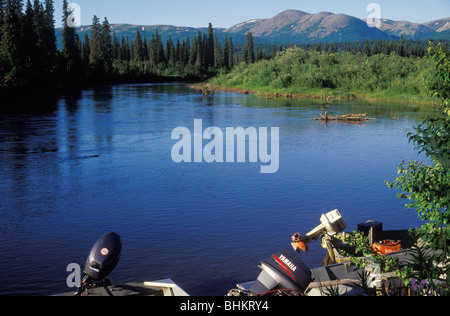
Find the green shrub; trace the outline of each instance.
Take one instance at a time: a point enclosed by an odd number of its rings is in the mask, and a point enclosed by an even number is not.
[[[406,99],[413,99],[425,101],[429,101],[430,99],[425,88],[426,79],[431,72],[432,66],[429,59],[413,57],[402,57],[394,53],[390,55],[378,54],[369,57],[360,53],[354,54],[344,52],[327,54],[314,51],[307,51],[294,46],[282,52],[279,52],[275,58],[258,62],[254,64],[241,64],[228,73],[222,73],[210,81],[211,83],[229,87],[236,87],[250,89],[266,93],[268,92],[311,93],[321,95],[332,91],[338,95],[361,94],[370,97]]]

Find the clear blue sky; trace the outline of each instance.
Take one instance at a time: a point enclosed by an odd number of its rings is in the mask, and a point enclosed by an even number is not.
[[[378,3],[381,7],[381,18],[400,20],[422,23],[450,16],[450,0],[316,0],[189,0],[166,0],[162,1],[150,0],[67,0],[79,4],[81,8],[82,24],[91,24],[94,13],[102,20],[106,16],[110,23],[123,23],[148,25],[165,24],[180,26],[205,27],[210,22],[216,27],[229,27],[241,22],[256,18],[269,18],[287,9],[295,9],[311,13],[323,11],[346,14],[365,19],[369,14],[366,10],[368,3]],[[61,26],[62,0],[55,0],[56,26]]]

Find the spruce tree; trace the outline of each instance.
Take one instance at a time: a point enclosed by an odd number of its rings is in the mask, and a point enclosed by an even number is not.
[[[215,62],[215,48],[214,31],[211,23],[209,23],[208,28],[208,33],[207,42],[205,46],[205,63],[207,67],[213,66]]]
[[[244,62],[248,63],[246,64],[251,64],[255,62],[255,55],[254,48],[253,37],[251,32],[248,32],[247,34],[245,47],[244,48],[244,57],[243,55]]]
[[[156,41],[155,36],[156,35],[152,34],[152,37],[149,42],[148,49],[149,60],[151,64],[152,65],[156,65]]]
[[[144,62],[147,62],[149,58],[149,54],[148,43],[146,37],[144,37],[143,40],[143,54]]]
[[[174,64],[174,62],[175,48],[171,37],[170,35],[168,40],[167,40],[164,53],[165,59],[166,62],[172,65]]]
[[[329,46],[329,53],[331,54],[336,52],[333,42],[331,42]]]
[[[44,5],[38,0],[34,0],[33,7],[33,21],[36,38],[36,56],[37,62],[42,70],[46,70],[47,73],[51,71],[55,65],[57,51],[55,29],[53,1],[51,0],[46,0]]]
[[[221,45],[217,37],[217,35],[215,35],[214,38],[214,66],[218,69],[223,68],[224,66],[224,57]]]
[[[127,36],[125,46],[125,54],[126,52],[125,59],[127,61],[131,61],[131,49],[130,42]]]
[[[202,36],[200,31],[198,31],[197,38],[197,42],[195,56],[195,65],[198,66],[204,66],[205,57],[204,53],[205,49],[204,50],[206,42]]]
[[[162,39],[160,35],[159,34],[158,29],[156,29],[155,34],[155,35],[152,45],[153,43],[153,48],[150,48],[154,55],[154,63],[157,64],[162,63],[165,61],[164,48],[162,43]]]
[[[179,40],[177,40],[177,42],[175,46],[175,56],[174,54],[175,59],[174,62],[177,63],[183,59],[182,45]]]
[[[44,19],[45,23],[44,34],[44,42],[45,48],[47,52],[47,56],[50,63],[55,60],[55,56],[57,51],[54,15],[54,9],[53,0],[45,0],[45,4]]]
[[[405,36],[401,35],[400,41],[398,45],[398,49],[397,51],[398,55],[400,55],[402,57],[406,56],[405,55],[404,38],[404,37]]]
[[[271,54],[272,58],[275,58],[277,53],[276,46],[274,43],[272,46],[272,56]]]
[[[229,38],[229,45],[228,43],[229,48],[228,65],[229,69],[231,70],[234,66],[234,48],[231,36]]]
[[[107,18],[105,16],[104,21],[102,24],[101,41],[101,47],[103,54],[103,66],[106,73],[110,73],[111,72],[113,56],[112,38],[111,35],[111,27]]]
[[[208,67],[207,61],[208,59],[207,55],[208,53],[208,39],[206,34],[203,34],[201,43],[200,47],[201,51],[200,56],[201,57],[200,60],[201,66],[206,67]]]
[[[140,62],[144,61],[144,46],[140,30],[136,30],[136,34],[135,39],[133,43],[133,60],[136,62]]]
[[[229,47],[228,36],[226,36],[225,39],[223,54],[223,58],[224,66],[226,69],[230,69],[229,62]]]
[[[370,45],[368,39],[365,40],[364,50],[364,54],[367,56],[371,56],[371,52]]]
[[[45,48],[45,28],[44,13],[44,9],[42,5],[39,0],[34,0],[33,5],[33,20],[34,30],[36,37],[36,57],[37,63],[42,64],[44,63],[46,53]]]
[[[23,30],[24,50],[24,54],[26,54],[25,62],[29,69],[34,68],[37,64],[37,57],[36,59],[37,52],[36,41],[37,43],[37,38],[34,25],[34,11],[30,0],[27,0],[24,19],[23,20]]]
[[[347,53],[351,53],[352,49],[351,51],[351,43],[349,42],[348,41],[346,51]]]
[[[5,0],[3,23],[1,32],[0,61],[0,69],[1,73],[0,84],[2,86],[18,86],[24,83],[22,78],[23,72],[22,68],[24,56],[23,53],[22,14],[22,4],[20,0]]]
[[[190,53],[190,40],[188,35],[187,35],[185,40],[184,40],[182,45],[183,57],[182,61],[184,65],[187,65],[189,63]]]
[[[73,70],[71,69],[78,64],[81,58],[81,53],[79,49],[79,37],[77,33],[75,27],[69,24],[69,19],[71,14],[68,10],[68,5],[67,0],[63,0],[63,12],[62,21],[63,25],[62,38],[62,42],[63,46],[62,50],[62,54],[66,64],[65,67],[67,71]]]
[[[189,63],[191,65],[195,65],[196,63],[197,58],[198,44],[198,37],[194,37],[193,42],[192,40],[192,45],[190,46]]]
[[[381,44],[381,53],[387,55],[389,54],[389,50],[388,45],[386,41],[387,40],[383,40]]]
[[[90,45],[89,63],[95,73],[99,71],[103,62],[103,56],[101,44],[102,38],[102,29],[99,18],[95,15],[94,15],[92,24],[91,29],[89,47]]]
[[[354,50],[354,54],[358,54],[361,53],[362,47],[361,49],[361,44],[362,43],[358,42],[357,43],[355,46]]]
[[[375,55],[379,54],[380,50],[379,47],[378,42],[376,39],[373,44],[372,50],[372,54]]]
[[[127,47],[125,38],[122,34],[121,38],[119,52],[118,59],[119,59],[123,61],[128,61],[129,58],[128,57]]]
[[[114,60],[121,58],[120,57],[120,44],[118,39],[116,35],[116,32],[114,32],[113,35],[112,53],[112,55]]]
[[[85,64],[89,64],[90,52],[90,39],[88,33],[85,33],[84,35],[84,39],[82,45],[82,52],[81,56],[82,60]]]

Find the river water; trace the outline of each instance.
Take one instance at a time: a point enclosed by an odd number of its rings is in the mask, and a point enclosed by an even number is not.
[[[404,201],[396,200],[396,192],[387,189],[385,181],[395,179],[397,166],[401,161],[418,158],[405,133],[419,123],[428,107],[389,103],[372,105],[354,102],[339,102],[325,107],[330,114],[365,113],[376,120],[361,124],[323,123],[312,120],[324,110],[321,103],[278,99],[274,100],[231,93],[219,93],[206,97],[182,84],[141,84],[99,87],[64,96],[46,105],[45,110],[0,114],[0,295],[45,295],[71,291],[66,284],[67,266],[72,263],[83,265],[95,241],[106,233],[115,232],[123,236],[122,260],[109,277],[114,284],[171,278],[192,295],[224,295],[238,283],[255,279],[259,274],[258,263],[290,244],[290,237],[297,232],[304,234],[319,224],[321,214],[336,209],[341,212],[351,232],[360,223],[369,219],[383,222],[385,229],[404,229],[419,225],[416,214],[404,207]],[[205,163],[175,163],[170,153],[177,142],[170,137],[176,127],[185,127],[194,133],[194,122],[202,119],[203,128],[256,127],[279,127],[279,170],[275,173],[260,173],[261,163]],[[313,244],[309,253],[301,255],[310,268],[319,266],[326,253],[318,244]]]

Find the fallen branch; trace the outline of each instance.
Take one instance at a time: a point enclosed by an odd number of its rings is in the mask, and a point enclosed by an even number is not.
[[[321,112],[320,117],[315,117],[314,120],[317,121],[326,121],[324,122],[333,121],[356,122],[375,120],[374,118],[368,118],[367,119],[366,114],[350,114],[333,116],[329,115],[326,111],[323,115]]]

